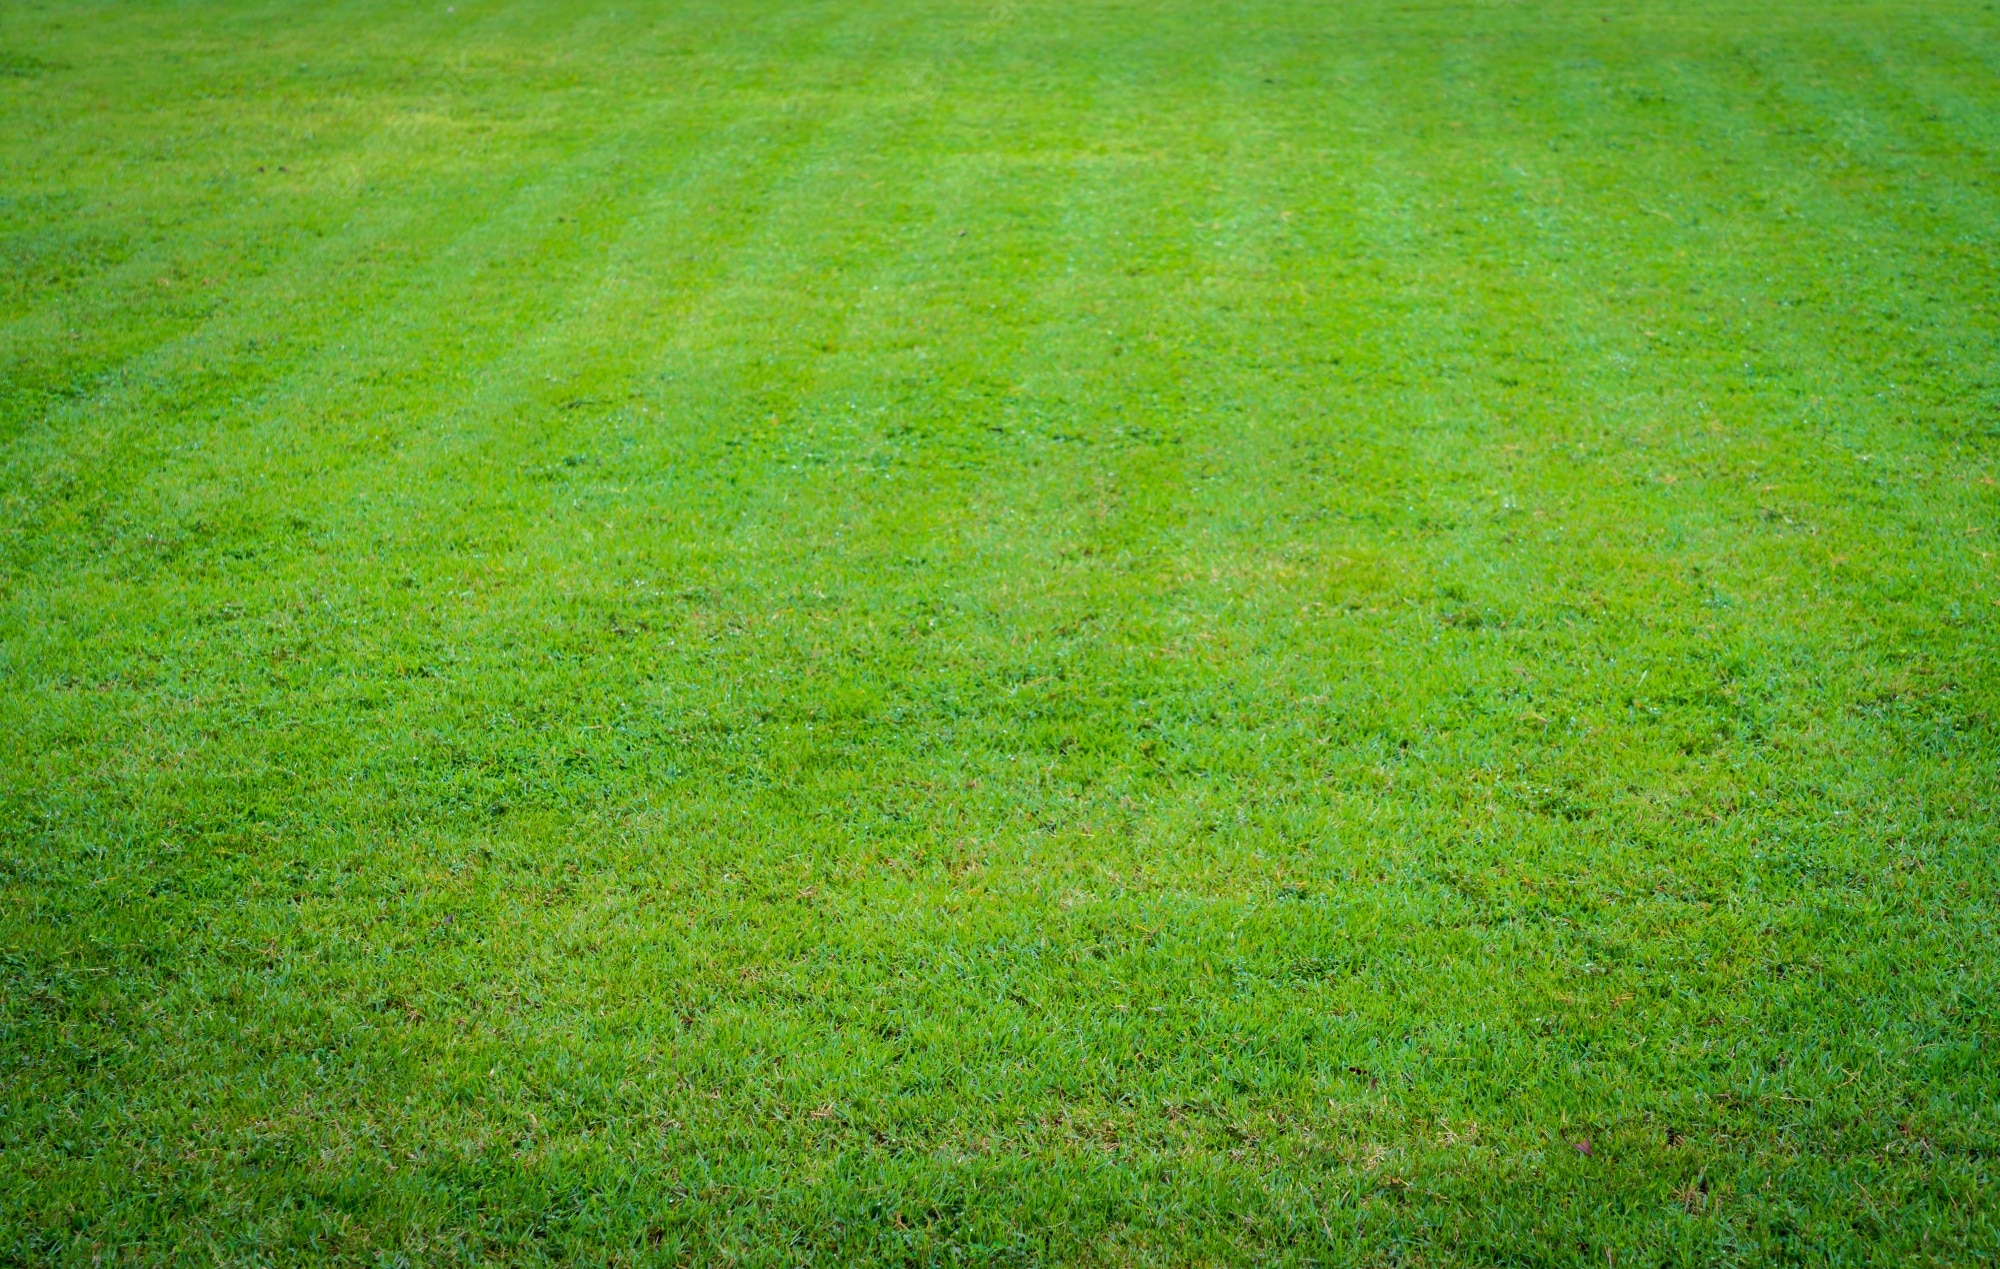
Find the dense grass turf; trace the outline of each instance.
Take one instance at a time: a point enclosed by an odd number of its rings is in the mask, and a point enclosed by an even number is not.
[[[1995,883],[2000,882],[2000,10],[1990,3],[905,2],[22,3],[0,20],[0,1260],[1102,1263],[1971,1263],[2000,1252]]]

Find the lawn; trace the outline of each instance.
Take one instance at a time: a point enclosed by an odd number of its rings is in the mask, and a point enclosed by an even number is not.
[[[0,7],[0,1263],[1969,1265],[2000,1258],[2000,11],[1990,0],[1238,0],[425,0],[23,0]]]

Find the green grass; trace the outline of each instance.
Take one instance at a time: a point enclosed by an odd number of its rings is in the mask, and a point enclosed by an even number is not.
[[[2000,1249],[2000,10],[1992,2],[883,0],[20,3],[0,18],[0,1262],[1616,1265],[1992,1263]]]

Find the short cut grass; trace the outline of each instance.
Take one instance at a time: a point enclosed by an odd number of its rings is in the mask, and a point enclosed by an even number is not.
[[[1974,0],[1339,0],[601,0],[27,1],[0,6],[0,1261],[11,1263],[1223,1264],[1974,1264],[1997,1255],[2000,620],[2000,9]]]

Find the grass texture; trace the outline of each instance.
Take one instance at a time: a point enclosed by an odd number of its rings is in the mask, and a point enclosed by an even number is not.
[[[2000,637],[2000,8],[1978,2],[1191,0],[20,1],[0,8],[0,1252],[4,1263],[1970,1265],[2000,1255]]]

